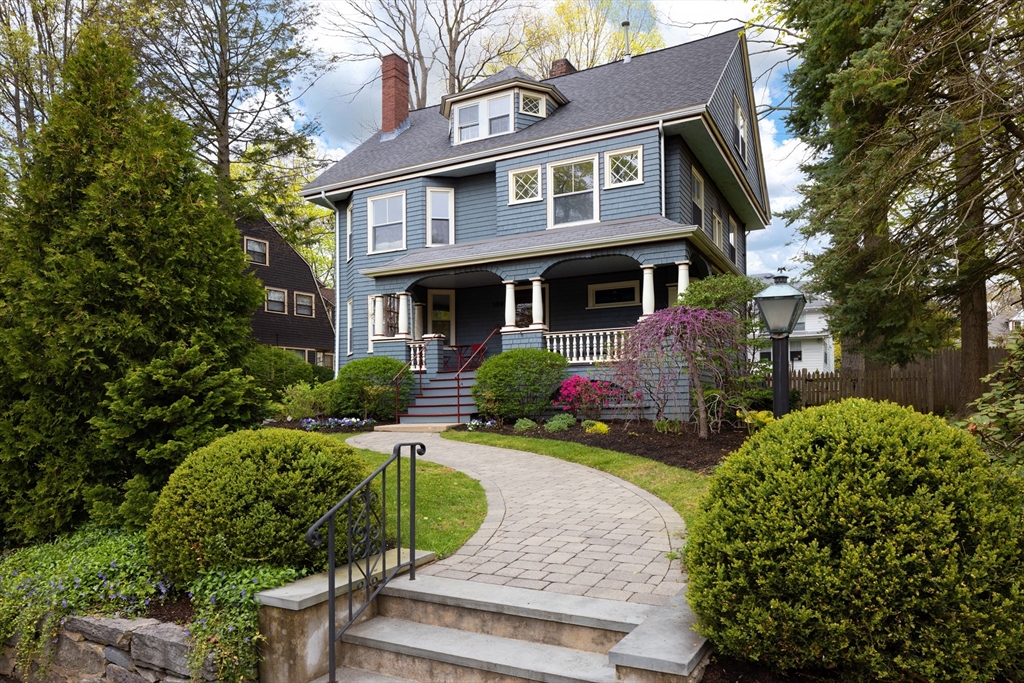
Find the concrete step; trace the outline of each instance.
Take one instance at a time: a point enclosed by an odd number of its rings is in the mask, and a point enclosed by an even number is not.
[[[443,412],[439,412],[431,414],[400,415],[400,424],[437,424],[468,423],[471,418],[470,413],[464,412],[459,418],[453,410],[451,413]]]
[[[546,683],[616,683],[616,673],[607,656],[593,653],[383,617],[377,617],[351,628],[343,637],[343,666],[392,675],[398,675],[427,683],[434,681],[480,681],[503,680],[542,681]]]
[[[533,642],[605,654],[625,636],[651,616],[657,608],[652,606],[457,580],[421,574],[414,582],[402,576],[389,583],[378,600],[378,613],[383,616],[507,638],[516,638]]]

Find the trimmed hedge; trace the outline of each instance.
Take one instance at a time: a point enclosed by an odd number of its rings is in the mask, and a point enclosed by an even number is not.
[[[312,567],[324,553],[309,546],[303,538],[307,529],[367,476],[370,471],[349,446],[327,436],[283,429],[263,429],[230,434],[190,454],[174,473],[158,499],[146,536],[152,563],[181,585],[195,579],[203,570],[218,569],[230,571],[257,564],[285,567]]]
[[[395,419],[395,403],[393,378],[405,367],[404,363],[390,357],[372,357],[348,362],[339,370],[328,405],[330,415],[340,417],[374,418],[379,421],[390,421]],[[407,370],[400,381],[399,398],[399,410],[404,410],[410,403],[416,386],[414,374]]]
[[[759,431],[718,467],[700,519],[694,527],[685,555],[691,582],[689,602],[699,617],[699,630],[727,654],[760,661],[781,669],[812,667],[844,670],[844,680],[989,681],[1001,674],[1017,671],[1024,661],[1024,482],[988,465],[973,438],[938,419],[891,404],[855,399],[790,414]]]
[[[513,349],[491,357],[483,362],[477,372],[476,379],[472,392],[479,411],[486,416],[504,420],[514,420],[525,417],[536,420],[545,409],[552,405],[552,397],[565,377],[569,362],[560,354],[538,349]]]

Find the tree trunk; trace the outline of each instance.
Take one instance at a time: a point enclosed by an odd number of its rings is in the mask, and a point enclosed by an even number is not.
[[[982,395],[984,387],[981,378],[989,373],[988,358],[988,338],[987,293],[985,282],[981,281],[960,297],[961,361],[959,389],[957,404],[957,416],[965,416],[969,411],[968,405]]]
[[[229,67],[228,60],[230,47],[227,24],[228,20],[228,9],[227,0],[219,0],[217,22],[218,52],[217,56],[218,72],[216,97],[217,102],[216,143],[217,151],[216,167],[218,178],[225,180],[229,179],[231,169],[230,146],[229,104],[230,88],[228,73]]]

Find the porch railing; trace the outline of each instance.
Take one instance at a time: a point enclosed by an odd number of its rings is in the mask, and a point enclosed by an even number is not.
[[[306,533],[306,540],[312,547],[320,547],[324,543],[323,532],[326,525],[328,566],[328,609],[329,683],[336,683],[336,644],[345,632],[372,602],[388,582],[405,567],[409,568],[410,580],[415,580],[416,552],[416,456],[426,454],[423,443],[399,443],[394,446],[391,457],[316,522]],[[336,618],[336,527],[340,523],[346,536],[345,556],[348,569],[348,618],[342,625]],[[395,546],[400,550],[394,567],[387,567],[386,534],[388,526],[388,467],[395,462]],[[403,543],[402,528],[401,455],[406,448],[408,452],[409,469],[408,560],[402,563],[401,550]],[[364,593],[364,602],[357,607],[353,598],[357,590]]]
[[[585,364],[618,360],[622,346],[625,332],[632,328],[618,328],[614,329],[592,330],[544,333],[545,348],[549,351],[562,355],[572,364]]]

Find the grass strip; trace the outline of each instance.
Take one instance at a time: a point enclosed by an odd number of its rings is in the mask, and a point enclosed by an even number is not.
[[[421,460],[417,462],[416,544],[418,549],[434,551],[439,559],[448,556],[464,544],[479,528],[487,513],[486,495],[479,482],[454,469]],[[403,454],[401,475],[402,491],[402,520],[408,520],[409,508],[408,500],[409,482],[408,460]],[[353,448],[373,470],[378,467],[391,455],[365,449]],[[393,501],[396,484],[393,466],[388,468],[388,500]],[[390,538],[395,538],[395,518],[393,514],[388,517],[387,532]],[[352,434],[338,434],[343,441]],[[403,536],[406,537],[408,527],[404,525]]]
[[[484,432],[446,431],[440,436],[451,440],[524,451],[545,455],[580,464],[611,474],[631,483],[653,494],[673,507],[689,528],[699,514],[700,501],[710,487],[711,477],[667,465],[641,457],[564,441],[503,435]]]

